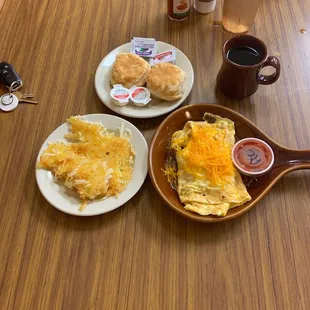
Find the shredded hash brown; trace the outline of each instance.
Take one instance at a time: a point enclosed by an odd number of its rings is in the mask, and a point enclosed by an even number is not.
[[[92,123],[85,120],[79,116],[72,116],[67,121],[70,125],[70,132],[64,136],[71,143],[58,142],[50,143],[41,156],[39,161],[37,167],[51,171],[57,180],[62,181],[65,186],[76,191],[83,202],[79,210],[83,210],[86,206],[88,201],[113,196],[118,196],[127,186],[132,177],[133,168],[135,153],[131,141],[131,132],[122,125],[119,129],[119,133],[109,132],[101,123]]]

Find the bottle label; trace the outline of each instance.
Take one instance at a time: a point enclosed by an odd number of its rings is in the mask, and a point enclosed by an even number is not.
[[[187,0],[173,0],[173,13],[178,16],[187,16],[190,6],[189,8],[189,1]]]

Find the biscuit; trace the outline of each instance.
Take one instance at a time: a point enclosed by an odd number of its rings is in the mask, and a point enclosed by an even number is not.
[[[168,101],[173,101],[178,99],[182,97],[183,93],[183,86],[186,75],[184,71],[177,66],[169,63],[161,63],[153,66],[148,74],[147,79],[147,87],[150,91],[152,95],[158,98]]]
[[[116,56],[116,59],[113,65],[111,77],[110,81],[112,85],[116,84],[120,84],[128,89],[134,85],[138,86],[142,86],[145,84],[147,75],[150,70],[150,66],[147,61],[142,58],[141,57],[131,53],[121,53]]]

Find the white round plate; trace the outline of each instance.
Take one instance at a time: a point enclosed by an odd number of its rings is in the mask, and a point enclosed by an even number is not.
[[[147,174],[147,170],[148,146],[141,132],[133,125],[129,122],[125,120],[115,116],[104,114],[91,114],[82,116],[87,120],[93,122],[101,122],[105,127],[114,131],[123,123],[125,128],[131,129],[132,135],[132,143],[136,153],[132,179],[124,191],[120,193],[118,197],[110,197],[106,199],[89,202],[84,211],[78,211],[81,203],[76,192],[56,182],[52,173],[43,169],[36,169],[36,180],[39,188],[42,194],[49,203],[56,208],[66,213],[79,216],[91,216],[105,213],[115,209],[121,206],[129,200],[136,194],[143,184]],[[68,123],[64,123],[53,132],[45,141],[40,150],[37,159],[38,163],[40,156],[50,142],[65,141],[64,135],[69,132],[69,127]]]
[[[125,44],[115,49],[111,52],[102,60],[97,69],[95,77],[95,85],[96,91],[100,99],[108,108],[121,115],[136,118],[150,118],[162,115],[172,111],[182,104],[182,103],[188,96],[192,88],[194,80],[194,74],[192,66],[189,60],[183,52],[171,45],[163,42],[158,41],[157,44],[159,53],[173,48],[176,50],[176,65],[180,67],[187,75],[184,84],[184,95],[178,100],[170,102],[153,98],[151,102],[145,107],[137,107],[130,103],[123,107],[116,106],[111,99],[110,94],[111,87],[110,82],[111,70],[117,54],[125,52],[130,52],[131,47],[131,43]]]

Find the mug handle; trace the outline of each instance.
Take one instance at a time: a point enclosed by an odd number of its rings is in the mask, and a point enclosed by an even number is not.
[[[267,66],[271,66],[275,68],[276,71],[273,74],[269,75],[265,75],[261,74],[258,72],[257,78],[257,82],[260,84],[267,85],[271,84],[277,81],[280,75],[281,68],[279,59],[273,56],[269,56],[262,66],[259,70]]]

